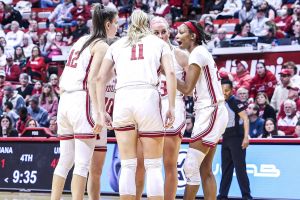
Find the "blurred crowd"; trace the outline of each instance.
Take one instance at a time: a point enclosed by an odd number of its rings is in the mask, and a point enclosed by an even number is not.
[[[100,3],[119,10],[119,25],[118,36],[122,37],[126,32],[131,12],[135,9],[141,9],[153,16],[161,16],[166,18],[170,26],[171,32],[171,42],[176,45],[175,35],[177,26],[186,20],[192,19],[202,22],[206,32],[211,34],[212,39],[207,45],[208,49],[221,47],[222,41],[235,38],[257,37],[259,42],[277,45],[280,39],[287,38],[294,44],[300,44],[300,2],[296,0],[207,0],[204,5],[198,0],[185,1],[181,0],[122,0],[70,0],[44,0],[16,1],[6,0],[0,2],[0,105],[1,123],[0,136],[14,136],[22,133],[26,127],[42,127],[49,128],[52,133],[56,135],[56,117],[59,99],[59,78],[65,62],[53,58],[64,55],[64,51],[74,43],[77,39],[91,31],[91,12],[94,3]],[[300,80],[297,65],[291,61],[283,64],[279,79],[261,62],[257,63],[255,77],[250,76],[247,63],[241,60],[237,62],[236,73],[220,72],[221,78],[230,79],[234,84],[235,95],[248,106],[247,113],[250,120],[250,137],[255,138],[259,137],[266,138],[281,136],[300,137],[300,101],[299,96]],[[193,127],[193,97],[185,96],[187,115],[185,137],[189,136]]]

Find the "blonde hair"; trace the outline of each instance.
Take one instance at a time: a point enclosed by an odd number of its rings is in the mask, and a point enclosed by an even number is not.
[[[131,23],[129,27],[127,37],[128,35],[128,41],[127,41],[130,46],[135,44],[141,40],[144,37],[150,34],[151,34],[151,32],[149,28],[149,22],[148,17],[146,13],[140,10],[134,10],[131,16]]]
[[[150,28],[152,29],[155,24],[157,23],[161,24],[165,24],[166,28],[169,29],[169,25],[166,19],[162,17],[158,16],[157,16],[153,18],[152,18],[150,22]]]

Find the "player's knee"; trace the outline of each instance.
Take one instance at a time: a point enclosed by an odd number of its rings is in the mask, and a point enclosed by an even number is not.
[[[137,163],[137,159],[135,158],[133,159],[121,160],[121,173],[119,181],[119,191],[120,195],[136,195],[136,189],[135,178]]]
[[[184,170],[188,185],[200,185],[201,180],[200,173],[200,167],[203,160],[205,156],[205,154],[198,150],[191,148],[189,148],[187,153],[183,168]]]
[[[79,162],[75,162],[74,171],[73,169],[73,174],[75,174],[83,177],[87,177],[89,171],[90,163],[86,161],[77,161]]]
[[[147,193],[148,197],[155,196],[163,196],[164,194],[164,186],[162,172],[161,167],[162,169],[162,158],[159,158],[155,159],[145,159],[144,162],[145,167],[146,171],[147,181],[146,186],[147,184]]]
[[[54,174],[60,176],[64,178],[66,178],[70,170],[73,166],[74,162],[74,157],[73,155],[75,154],[69,154],[67,155],[61,155],[59,159],[59,161],[55,169]]]

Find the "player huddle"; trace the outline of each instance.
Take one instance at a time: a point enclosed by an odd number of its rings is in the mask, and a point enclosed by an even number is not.
[[[137,10],[132,13],[131,20],[127,35],[109,46],[106,42],[108,38],[114,38],[117,30],[117,11],[98,5],[95,6],[92,20],[93,28],[92,34],[81,38],[72,46],[67,64],[61,77],[60,86],[62,92],[58,112],[58,134],[61,139],[60,144],[60,159],[53,176],[51,200],[60,199],[67,174],[74,164],[74,168],[71,189],[73,199],[83,199],[88,173],[89,175],[87,187],[89,199],[99,199],[100,189],[100,178],[106,150],[106,128],[113,128],[115,132],[121,160],[121,170],[119,182],[120,199],[140,199],[144,186],[144,178],[146,174],[146,191],[149,199],[175,199],[177,186],[177,160],[181,141],[185,126],[185,108],[182,95],[191,95],[194,91],[195,105],[195,123],[189,148],[184,165],[184,170],[187,182],[183,199],[194,199],[202,181],[205,199],[216,199],[216,185],[211,168],[213,158],[215,151],[215,146],[226,127],[228,117],[217,69],[210,53],[202,45],[208,38],[200,24],[193,21],[184,22],[179,28],[176,38],[180,48],[172,46],[169,41],[170,34],[168,24],[164,18],[156,17],[149,22],[148,17],[143,11]],[[162,174],[162,166],[165,170],[165,181]]]

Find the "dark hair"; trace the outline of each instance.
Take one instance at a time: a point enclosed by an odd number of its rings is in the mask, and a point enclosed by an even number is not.
[[[257,104],[253,103],[254,106],[253,109],[254,110],[256,111],[256,116],[259,116],[259,106]],[[250,105],[250,104],[249,103],[249,105]]]
[[[266,67],[264,62],[257,62],[256,66],[259,64],[263,65],[263,66],[265,69],[266,71]]]
[[[80,51],[79,54],[80,55],[84,49],[88,47],[90,44],[96,40],[106,40],[107,36],[106,30],[105,27],[105,23],[108,21],[112,22],[112,21],[117,14],[117,10],[111,8],[105,7],[101,4],[97,4],[94,8],[92,19],[92,22],[93,30],[89,39],[85,42]]]
[[[289,67],[287,66],[292,66],[293,68],[294,74],[297,74],[297,69],[298,71],[297,64],[296,66],[295,62],[291,61],[287,61],[289,62],[285,62],[282,67],[283,69],[287,69]]]
[[[10,117],[8,115],[4,114],[5,115],[1,115],[0,122],[0,124],[5,117],[9,122],[9,125],[6,131],[6,132],[8,136],[13,128],[12,125],[12,121]],[[3,134],[2,131],[2,125],[0,130],[1,132],[1,136]]]
[[[227,84],[231,87],[229,88],[233,88],[233,86],[232,81],[231,81],[228,79],[222,79],[221,81],[221,85],[223,85]]]
[[[4,54],[4,48],[1,44],[0,47],[0,48]]]
[[[197,29],[197,39],[196,43],[200,45],[205,44],[207,44],[208,41],[211,40],[211,36],[204,31],[204,29],[201,24],[196,21],[192,20],[188,21],[191,22],[193,26]],[[193,31],[188,28],[188,29],[190,33],[190,34],[194,33]]]
[[[22,46],[19,45],[14,48],[15,49],[14,53],[14,57],[15,61],[17,59],[23,58],[27,58],[25,56],[24,50]],[[20,56],[19,57],[16,53],[16,49],[19,48],[21,48],[22,52]]]
[[[3,104],[10,110],[14,109],[13,108],[13,104],[9,101],[7,101]]]
[[[271,135],[278,135],[278,129],[277,131],[276,121],[272,118],[267,118],[264,123],[263,130],[262,138],[266,138]],[[274,130],[271,132],[267,132],[266,128],[265,130],[266,122],[268,121],[272,121],[272,122],[274,125]]]

